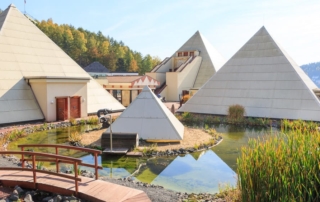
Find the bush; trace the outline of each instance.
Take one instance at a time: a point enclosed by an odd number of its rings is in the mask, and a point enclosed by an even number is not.
[[[77,120],[75,119],[76,118],[70,117],[69,121],[72,126],[78,125],[77,124]]]
[[[68,141],[73,143],[76,142],[81,142],[82,137],[80,133],[76,132],[71,132],[68,136]]]
[[[183,96],[182,100],[182,104],[186,103],[189,99],[191,97],[189,96],[191,95],[187,94]]]
[[[245,110],[243,106],[239,105],[231,105],[230,107],[229,105],[228,112],[228,121],[233,123],[236,122],[243,122],[244,120],[244,116]]]
[[[241,191],[243,201],[320,201],[320,179],[319,175],[320,171],[320,135],[317,130],[311,131],[306,131],[302,128],[297,128],[289,131],[283,129],[281,133],[272,136],[265,139],[251,139],[248,146],[241,149],[241,156],[237,159],[238,169],[238,184]]]
[[[92,116],[87,119],[87,124],[96,125],[100,124],[99,123],[99,121],[98,117],[97,117]]]

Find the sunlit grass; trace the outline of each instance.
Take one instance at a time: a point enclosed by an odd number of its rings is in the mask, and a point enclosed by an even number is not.
[[[296,121],[296,125],[288,126],[293,123],[284,123],[281,132],[273,135],[266,139],[251,139],[248,146],[242,148],[241,156],[237,159],[239,180],[238,179],[239,188],[241,191],[243,201],[320,201],[320,196],[319,192],[320,188],[320,136],[318,130],[309,130],[314,127],[313,123],[309,124],[301,121]]]

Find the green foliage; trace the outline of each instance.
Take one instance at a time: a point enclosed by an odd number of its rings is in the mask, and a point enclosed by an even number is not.
[[[79,123],[81,125],[85,125],[86,124],[86,120],[85,119],[81,119]]]
[[[13,141],[25,135],[23,128],[22,130],[14,129],[16,130],[11,131],[8,136],[7,135],[9,141]]]
[[[70,124],[73,126],[77,125],[78,124],[76,119],[72,117],[69,119]]]
[[[301,130],[303,132],[313,131],[317,130],[319,126],[318,125],[317,123],[310,121],[294,120],[292,121],[285,119],[281,121],[281,129],[284,130]]]
[[[139,72],[140,75],[144,75],[144,73],[150,71],[155,66],[160,63],[160,59],[157,57],[153,57],[149,55],[142,57],[141,53],[132,50],[121,41],[119,42],[109,37],[105,37],[100,31],[96,33],[80,28],[77,29],[71,25],[62,24],[62,25],[55,24],[51,18],[46,21],[41,21],[36,24],[39,28],[74,60],[81,66],[85,67],[93,62],[98,61],[111,71],[120,71]]]
[[[98,117],[92,116],[87,119],[87,124],[94,125],[98,125],[99,124],[99,120]]]
[[[243,122],[244,118],[244,116],[245,110],[243,106],[236,104],[238,105],[233,105],[229,106],[228,111],[228,121],[232,123],[236,123]]]
[[[144,147],[142,153],[143,151],[143,154],[147,155],[153,153],[151,152],[156,152],[158,150],[157,145],[156,143],[152,144],[150,146],[146,147]]]
[[[36,165],[36,169],[39,170],[41,170],[44,164],[44,162],[38,161],[37,161]]]
[[[238,169],[238,184],[241,191],[243,201],[320,201],[320,179],[319,175],[320,171],[320,135],[318,130],[307,130],[305,129],[314,127],[313,123],[309,123],[300,121],[292,121],[283,120],[282,132],[264,139],[251,139],[248,146],[241,149],[241,156],[237,159]]]
[[[82,138],[82,135],[78,132],[72,132],[70,133],[69,133],[68,137],[68,141],[71,142],[80,142]]]

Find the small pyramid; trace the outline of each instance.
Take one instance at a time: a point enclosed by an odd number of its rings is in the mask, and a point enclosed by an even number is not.
[[[178,110],[180,112],[186,112],[221,115],[227,115],[229,106],[237,104],[244,106],[246,112],[245,116],[252,117],[263,117],[285,119],[296,119],[320,121],[320,102],[313,90],[317,88],[311,80],[303,71],[279,45],[275,42],[266,29],[263,27],[209,80],[191,99]]]
[[[46,105],[49,101],[45,100],[42,102],[37,100],[30,86],[25,80],[26,77],[41,77],[46,78],[51,77],[62,78],[88,78],[87,88],[86,113],[96,113],[99,109],[108,108],[115,110],[124,110],[123,106],[99,84],[93,79],[74,61],[49,38],[35,25],[26,17],[12,4],[4,11],[0,15],[0,124],[11,123],[44,119],[45,116],[40,107]]]
[[[202,62],[200,66],[199,70],[194,83],[193,88],[198,89],[215,73],[220,69],[225,62],[225,60],[221,55],[210,43],[198,30],[192,37],[181,46],[177,51],[191,51],[196,49],[200,51],[200,55],[202,58]]]
[[[149,87],[145,86],[142,91],[138,96],[121,114],[111,126],[112,132],[117,133],[138,133],[139,137],[140,138],[151,141],[179,141],[183,139],[184,130],[184,126],[180,122],[160,100],[160,99],[156,97]]]

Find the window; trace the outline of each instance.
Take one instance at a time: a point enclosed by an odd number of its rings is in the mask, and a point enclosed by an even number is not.
[[[190,56],[194,56],[194,52],[190,52]]]
[[[180,52],[178,52],[178,57],[181,57],[182,55],[182,53]]]
[[[188,52],[184,52],[183,55],[184,56],[188,56]]]

